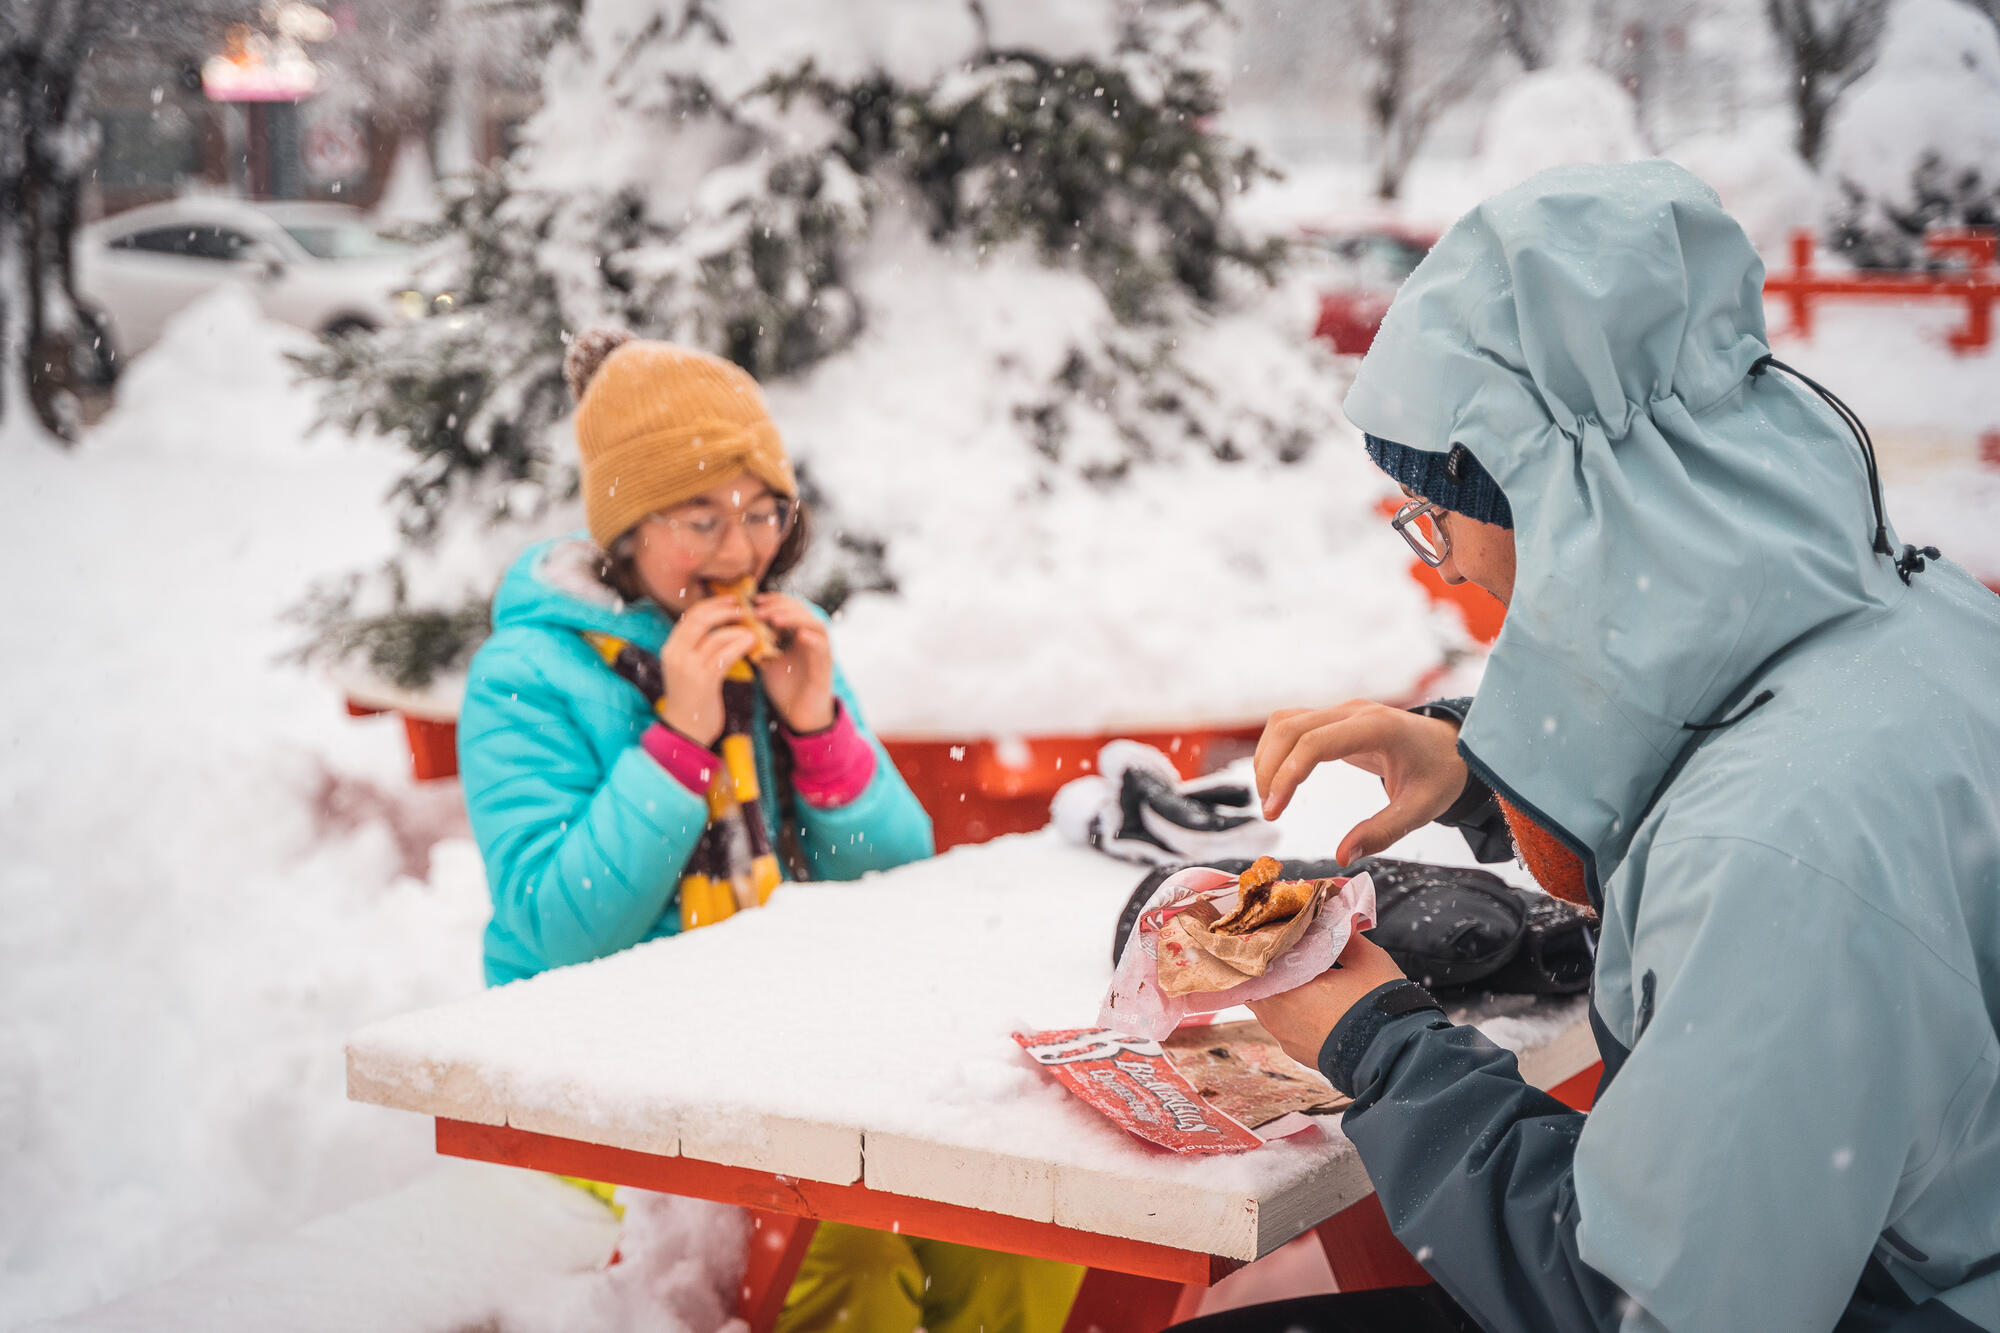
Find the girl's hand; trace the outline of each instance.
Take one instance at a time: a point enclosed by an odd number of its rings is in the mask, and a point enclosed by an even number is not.
[[[662,721],[691,740],[712,750],[722,735],[725,722],[721,683],[731,667],[744,658],[755,644],[755,635],[742,623],[740,606],[733,598],[711,597],[692,604],[680,617],[660,653],[665,689]]]
[[[782,649],[757,666],[765,691],[784,724],[795,734],[817,732],[831,726],[836,718],[833,685],[833,655],[827,627],[807,604],[784,594],[760,593],[755,600],[757,615],[776,632]]]
[[[1354,700],[1327,710],[1282,710],[1272,715],[1258,743],[1254,762],[1257,787],[1264,797],[1264,817],[1274,820],[1315,766],[1341,759],[1384,780],[1388,806],[1346,832],[1335,854],[1344,865],[1380,851],[1447,811],[1465,787],[1468,767],[1456,751],[1457,729],[1452,723],[1365,700]]]

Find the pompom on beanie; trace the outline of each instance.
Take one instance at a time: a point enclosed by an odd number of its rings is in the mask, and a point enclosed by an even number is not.
[[[753,377],[735,364],[693,349],[660,341],[636,339],[621,330],[592,329],[574,339],[564,359],[564,378],[578,405],[574,422],[580,461],[580,487],[588,528],[599,547],[607,549],[646,515],[686,501],[745,472],[786,496],[797,497],[797,479]]]
[[[1369,434],[1363,435],[1368,454],[1383,471],[1416,494],[1454,513],[1511,530],[1513,526],[1511,508],[1498,485],[1463,444],[1453,444],[1447,453],[1420,450]]]

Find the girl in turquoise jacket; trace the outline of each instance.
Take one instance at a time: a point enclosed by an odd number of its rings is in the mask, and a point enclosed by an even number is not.
[[[673,346],[593,333],[576,341],[566,367],[576,394],[582,492],[591,533],[540,543],[516,560],[494,599],[494,633],[473,660],[458,736],[469,819],[488,868],[494,911],[486,936],[486,978],[493,985],[608,954],[761,904],[782,877],[843,880],[931,856],[931,822],[877,742],[864,728],[854,699],[835,667],[824,617],[809,605],[767,588],[801,556],[805,537],[792,469],[753,381],[732,364]],[[718,590],[746,584],[757,591],[738,597]],[[771,641],[753,669],[760,634]]]
[[[580,484],[589,532],[536,544],[510,568],[494,600],[494,632],[472,661],[459,728],[460,767],[471,824],[487,869],[494,911],[484,939],[487,982],[497,985],[595,958],[760,906],[783,879],[844,880],[931,856],[930,821],[865,723],[834,662],[824,613],[769,586],[801,557],[806,536],[795,475],[753,380],[735,365],[687,349],[598,330],[576,339],[564,367],[577,407]],[[1040,1330],[1057,1328],[1078,1279],[1073,1267],[822,1224],[779,1322],[788,1333],[819,1327]]]

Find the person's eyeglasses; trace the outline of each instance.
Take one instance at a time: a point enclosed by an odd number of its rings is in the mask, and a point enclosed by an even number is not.
[[[740,525],[749,543],[757,549],[775,548],[789,531],[798,511],[795,502],[785,497],[768,496],[758,500],[734,515],[707,509],[650,515],[651,520],[660,525],[691,555],[707,555],[720,548],[731,523]]]
[[[1392,520],[1392,525],[1423,562],[1433,568],[1439,567],[1450,554],[1450,539],[1440,519],[1445,510],[1436,503],[1415,497],[1400,507]]]

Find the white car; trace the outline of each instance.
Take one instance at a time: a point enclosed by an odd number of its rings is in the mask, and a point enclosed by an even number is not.
[[[223,283],[239,283],[249,290],[267,317],[321,334],[370,329],[429,312],[435,298],[411,287],[419,251],[382,235],[359,210],[340,205],[313,203],[256,203],[224,198],[189,198],[129,210],[80,231],[75,251],[77,293],[84,304],[104,322],[113,361],[149,348],[171,316]]]

